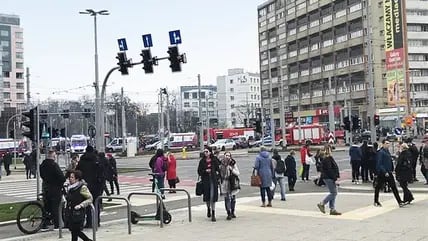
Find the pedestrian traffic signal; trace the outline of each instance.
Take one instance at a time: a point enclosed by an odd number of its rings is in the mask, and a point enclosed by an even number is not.
[[[374,115],[374,125],[376,126],[380,124],[380,120],[379,115]]]
[[[170,63],[170,67],[173,73],[174,72],[180,72],[181,70],[181,68],[182,56],[179,55],[179,51],[177,46],[171,46],[168,51]]]
[[[343,118],[344,128],[345,130],[350,131],[351,129],[351,123],[349,117],[350,116],[347,116]]]
[[[155,62],[153,61],[155,61],[152,57],[151,50],[149,49],[143,49],[141,55],[143,59],[142,62],[144,66],[143,67],[144,70],[146,74],[149,73],[153,73],[153,66]]]
[[[127,75],[129,74],[128,69],[130,67],[132,67],[130,60],[128,60],[125,52],[119,52],[117,58],[119,62],[117,63],[119,66],[120,67],[119,70],[120,71],[122,75]]]
[[[36,135],[37,130],[36,130],[38,122],[37,119],[37,107],[31,109],[27,112],[24,112],[21,114],[29,119],[22,122],[22,127],[26,128],[23,130],[22,135],[28,138],[33,141],[36,141],[37,137]]]

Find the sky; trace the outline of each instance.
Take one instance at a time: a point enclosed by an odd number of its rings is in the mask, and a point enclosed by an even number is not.
[[[240,68],[250,72],[259,72],[258,50],[257,7],[265,0],[217,0],[213,1],[203,0],[130,0],[126,1],[106,0],[75,0],[71,1],[57,0],[2,0],[0,13],[19,15],[24,33],[24,54],[25,66],[30,68],[31,78],[31,91],[33,100],[60,99],[78,99],[83,95],[94,97],[94,88],[89,86],[95,81],[94,62],[94,27],[93,16],[78,14],[86,9],[93,9],[97,11],[107,9],[111,15],[97,17],[100,84],[110,69],[117,66],[118,38],[126,38],[128,47],[127,56],[135,62],[141,62],[140,52],[144,48],[141,35],[151,33],[153,41],[152,56],[167,57],[167,50],[170,45],[168,31],[180,29],[182,42],[179,46],[180,53],[186,53],[187,63],[182,65],[182,73],[171,73],[168,60],[159,61],[159,65],[154,67],[154,74],[146,74],[140,65],[129,70],[129,76],[122,76],[119,71],[114,72],[108,80],[107,94],[120,91],[123,86],[125,94],[135,102],[150,104],[154,107],[157,101],[157,89],[166,87],[170,90],[177,91],[179,86],[190,85],[197,85],[197,75],[201,74],[201,85],[216,84],[216,76],[227,75],[227,69]]]

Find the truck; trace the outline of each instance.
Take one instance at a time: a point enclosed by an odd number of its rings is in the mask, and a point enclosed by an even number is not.
[[[110,143],[106,145],[106,152],[114,153],[115,152],[122,152],[123,150],[122,143],[123,145],[123,139],[121,138],[114,138]]]
[[[253,128],[209,128],[210,139],[213,140],[225,139],[229,139],[238,136],[245,136],[247,139],[251,137],[255,137],[255,132]],[[204,130],[204,141],[208,140],[207,139],[207,130]]]
[[[309,140],[313,144],[320,144],[326,141],[325,126],[317,124],[313,124],[311,125],[305,125],[297,126],[285,127],[286,132],[285,136],[286,140],[285,144],[282,139],[282,130],[283,129],[279,128],[275,130],[275,141],[276,145],[296,145],[304,143]],[[298,134],[300,129],[300,135]]]
[[[170,149],[179,149],[184,147],[189,148],[194,148],[198,146],[198,139],[196,133],[192,132],[187,132],[189,133],[171,133],[170,136]]]
[[[71,153],[75,153],[80,154],[84,153],[86,148],[88,144],[88,138],[84,135],[72,135],[70,141],[70,149]]]

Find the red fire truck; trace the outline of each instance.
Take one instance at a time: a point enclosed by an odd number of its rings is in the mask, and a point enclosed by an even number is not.
[[[222,129],[216,128],[209,128],[210,139],[212,140],[225,139],[232,138],[236,136],[245,136],[249,137],[250,136],[254,137],[255,136],[255,132],[253,128],[226,128]],[[204,141],[208,140],[207,139],[207,130],[204,130]]]
[[[317,124],[310,125],[300,125],[300,141],[299,138],[299,126],[293,126],[284,128],[286,131],[285,136],[287,145],[297,145],[303,143],[308,140],[310,140],[312,144],[320,144],[326,141],[325,126]],[[275,132],[275,140],[276,144],[280,145],[284,144],[282,140],[282,129],[278,128]]]

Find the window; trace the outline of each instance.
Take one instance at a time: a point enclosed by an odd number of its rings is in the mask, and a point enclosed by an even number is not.
[[[23,52],[16,52],[16,58],[19,59],[23,59]]]
[[[3,87],[6,88],[10,88],[10,82],[3,82]]]
[[[9,36],[9,31],[3,30],[0,31],[0,36],[7,37]]]
[[[24,64],[20,62],[17,62],[16,64],[16,68],[19,69],[23,69],[24,68]]]
[[[23,38],[23,33],[21,32],[16,32],[15,35],[16,38],[21,39]]]
[[[10,45],[9,41],[2,41],[1,40],[0,45],[4,47],[9,47]]]
[[[190,107],[190,103],[188,102],[184,102],[184,107]]]
[[[197,99],[198,97],[197,92],[192,92],[192,97],[193,99]]]
[[[16,93],[16,97],[19,101],[20,100],[24,99],[24,93]]]
[[[6,51],[2,51],[2,55],[3,59],[8,59],[10,56],[10,52]]]
[[[193,111],[192,114],[192,116],[198,116],[198,111]]]
[[[10,72],[3,72],[3,77],[8,78],[10,77]],[[4,66],[4,63],[3,64]]]
[[[234,100],[234,96],[230,96],[230,100],[233,101]]]
[[[230,92],[234,92],[234,88],[230,88]]]
[[[16,42],[16,48],[19,49],[23,49],[23,42]]]
[[[184,99],[189,99],[189,94],[190,93],[186,92],[184,94]]]
[[[232,104],[231,103],[230,108],[234,109],[232,108],[235,108],[235,106],[236,105]]]
[[[19,79],[23,79],[24,77],[24,73],[16,73],[16,78]]]
[[[287,10],[287,14],[289,15],[295,12],[295,7],[293,7]]]
[[[201,94],[200,98],[205,99],[206,97],[206,93],[205,92],[201,92]]]
[[[206,107],[206,102],[201,102],[201,107],[204,108]]]
[[[261,17],[265,16],[267,12],[266,9],[267,8],[263,8],[259,10],[259,17]]]
[[[3,94],[4,99],[10,100],[10,92],[4,92],[4,96]]]
[[[356,11],[361,10],[362,6],[362,5],[363,4],[359,3],[355,5],[354,5],[349,8],[349,13],[352,13]]]
[[[198,102],[192,102],[192,107],[198,107]]]
[[[214,102],[210,102],[208,103],[210,108],[214,108]]]
[[[260,28],[265,26],[267,22],[266,21],[265,19],[264,21],[260,22],[259,25]]]
[[[230,84],[233,84],[233,79],[230,79]]]

